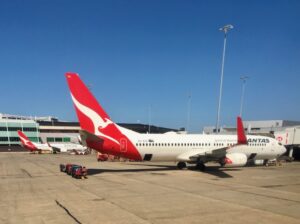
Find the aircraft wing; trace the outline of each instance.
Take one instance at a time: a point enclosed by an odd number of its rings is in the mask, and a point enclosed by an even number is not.
[[[209,151],[203,152],[205,153],[200,153],[190,156],[190,159],[193,161],[201,161],[205,163],[211,161],[218,161],[226,156],[227,151],[228,147],[224,147],[222,148],[216,149]]]
[[[180,160],[182,156],[183,161],[202,162],[204,163],[212,161],[219,161],[224,158],[226,157],[227,151],[227,150],[231,148],[236,147],[239,145],[247,145],[248,143],[247,138],[245,134],[243,125],[241,117],[237,117],[237,137],[238,139],[237,144],[230,146],[220,148],[211,150],[205,150],[199,153],[187,154],[178,156]]]
[[[198,153],[196,152],[190,152],[184,153],[178,156],[177,159],[181,161],[187,161],[196,162],[200,161],[204,163],[212,161],[218,161],[226,156],[227,151],[229,147],[225,147],[221,148],[212,150],[202,151]]]

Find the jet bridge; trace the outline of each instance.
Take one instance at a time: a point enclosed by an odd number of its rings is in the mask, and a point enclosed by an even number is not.
[[[285,129],[281,131],[278,131],[274,133],[276,139],[281,143],[286,146],[287,149],[290,157],[294,157],[295,159],[300,160],[300,126],[293,126],[295,127],[290,127]]]

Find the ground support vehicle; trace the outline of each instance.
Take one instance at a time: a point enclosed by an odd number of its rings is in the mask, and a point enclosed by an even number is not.
[[[62,164],[60,164],[60,171],[62,172],[66,172],[66,165]]]
[[[78,178],[84,179],[82,178],[87,178],[87,169],[85,167],[79,166],[78,167],[74,167],[74,169],[72,171],[72,176],[75,178],[80,179]]]

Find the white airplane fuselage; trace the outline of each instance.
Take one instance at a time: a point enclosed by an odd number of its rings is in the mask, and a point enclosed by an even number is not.
[[[190,134],[179,134],[175,133],[157,134],[138,134],[127,129],[119,127],[122,131],[136,147],[143,159],[146,154],[152,154],[151,161],[189,161],[189,155],[201,154],[206,155],[213,150],[232,146],[237,144],[237,135],[222,135]],[[254,159],[263,160],[269,160],[274,159],[283,154],[286,150],[284,146],[280,145],[276,139],[268,137],[247,135],[248,143],[247,145],[240,145],[227,149],[227,153],[244,153],[249,159],[250,155],[256,154]],[[126,144],[123,148],[123,151],[126,150]]]
[[[39,150],[52,151],[52,148],[48,145],[43,143],[39,143],[33,142],[31,143]]]
[[[50,145],[55,148],[61,149],[60,150],[60,152],[68,152],[74,150],[82,151],[86,150],[86,147],[79,144],[71,143],[51,143]]]

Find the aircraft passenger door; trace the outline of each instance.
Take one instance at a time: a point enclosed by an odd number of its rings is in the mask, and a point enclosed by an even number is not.
[[[126,152],[127,150],[127,139],[123,138],[121,138],[120,141],[120,152]]]

